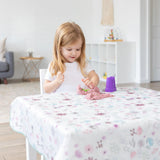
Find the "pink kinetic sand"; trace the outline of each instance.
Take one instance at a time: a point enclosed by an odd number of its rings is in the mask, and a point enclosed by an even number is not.
[[[79,86],[78,87],[77,93],[81,95],[86,95],[85,98],[92,100],[97,100],[110,97],[112,97],[114,96],[108,93],[101,93],[98,87],[96,87],[92,89],[86,89],[86,90],[82,88]]]

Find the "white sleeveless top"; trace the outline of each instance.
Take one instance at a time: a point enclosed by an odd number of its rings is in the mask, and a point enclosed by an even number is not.
[[[64,73],[64,81],[61,85],[56,91],[57,92],[77,92],[78,85],[79,85],[84,88],[85,86],[83,82],[82,83],[82,78],[84,78],[84,77],[81,72],[80,69],[79,64],[76,62],[72,62],[74,63],[65,63],[66,69],[66,71]],[[46,75],[45,74],[45,79],[51,81],[55,80],[56,76],[53,76],[53,78],[50,72],[49,73],[49,68],[50,64],[49,64]],[[87,73],[88,74],[89,72],[93,70],[88,64],[85,70]]]

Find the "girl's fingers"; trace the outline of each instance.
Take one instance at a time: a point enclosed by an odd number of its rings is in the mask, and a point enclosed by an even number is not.
[[[85,85],[91,89],[95,88],[94,87],[93,83],[87,78],[86,79],[82,79],[82,80],[85,84]]]
[[[89,88],[92,89],[94,88],[94,86],[92,82],[89,84]]]
[[[86,85],[88,86],[90,82],[88,79],[84,79],[82,80],[85,84]]]
[[[85,82],[84,83],[90,79],[86,78],[81,80],[83,81],[81,82]]]

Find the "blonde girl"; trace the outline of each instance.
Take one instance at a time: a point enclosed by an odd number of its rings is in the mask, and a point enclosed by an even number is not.
[[[73,22],[67,22],[59,26],[55,34],[53,53],[53,59],[49,65],[48,68],[45,78],[44,89],[46,93],[57,92],[76,92],[77,90],[78,85],[82,85],[80,86],[83,87],[93,88],[98,85],[99,81],[99,77],[98,76],[93,69],[91,69],[86,61],[85,50],[85,38],[80,26]]]

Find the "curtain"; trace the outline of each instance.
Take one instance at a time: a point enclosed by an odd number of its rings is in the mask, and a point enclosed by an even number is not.
[[[114,25],[114,15],[113,4],[113,0],[103,0],[102,5],[102,15],[101,24],[105,26],[110,26]]]

